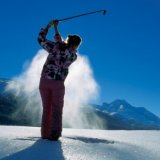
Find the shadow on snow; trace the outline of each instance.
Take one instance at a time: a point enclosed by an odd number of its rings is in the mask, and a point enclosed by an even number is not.
[[[85,143],[100,143],[109,144],[113,144],[116,142],[109,140],[111,141],[108,140],[96,138],[83,137],[79,136],[74,136],[76,137],[64,137],[67,138],[74,140],[78,140],[81,141]]]
[[[0,160],[54,160],[52,159],[61,160],[65,160],[64,156],[63,155],[63,151],[61,146],[61,142],[59,141],[54,142],[40,139],[38,139],[33,145],[25,149],[15,153],[9,156],[2,159]],[[26,138],[16,139],[19,140],[32,140],[32,141],[36,139],[38,137],[28,137],[30,138]]]

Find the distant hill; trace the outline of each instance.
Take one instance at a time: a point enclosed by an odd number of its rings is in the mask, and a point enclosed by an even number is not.
[[[81,109],[84,115],[84,117],[87,121],[90,127],[90,128],[94,128],[94,123],[96,122],[92,120],[97,118],[102,120],[103,124],[98,128],[96,129],[112,129],[117,130],[121,129],[132,130],[138,130],[142,129],[146,130],[155,129],[160,129],[160,118],[151,112],[146,109],[142,107],[134,107],[124,100],[116,100],[110,103],[104,103],[101,105],[94,104],[83,107]],[[40,113],[39,112],[41,111],[37,110],[36,112],[32,113],[33,115],[26,110],[22,109],[23,104],[28,103],[26,100],[24,95],[18,96],[18,97],[12,92],[4,92],[6,85],[11,81],[8,79],[3,79],[5,78],[1,79],[0,80],[0,124],[7,125],[15,125],[36,126],[40,126],[40,121],[41,117],[39,117]],[[31,102],[34,104],[29,104],[35,106],[37,102]],[[31,117],[33,117],[35,121],[31,121]],[[70,127],[68,126],[63,126],[66,127]],[[76,127],[79,128],[79,126]],[[18,113],[17,111],[18,108]]]

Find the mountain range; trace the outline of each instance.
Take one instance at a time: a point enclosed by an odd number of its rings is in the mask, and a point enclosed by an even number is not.
[[[96,128],[99,129],[107,129],[118,130],[122,129],[131,130],[152,130],[154,129],[159,130],[160,128],[160,118],[154,114],[143,107],[135,107],[128,103],[127,101],[118,99],[110,103],[104,103],[101,105],[94,104],[90,104],[86,106],[81,108],[81,110],[91,127],[95,125],[93,119],[95,116],[102,120],[103,124],[103,127]],[[0,80],[0,124],[3,125],[15,125],[36,126],[40,126],[40,118],[34,118],[38,120],[37,121],[31,122],[27,112],[28,111],[24,112],[23,110],[19,110],[19,112],[17,112],[17,108],[19,108],[23,101],[25,104],[25,100],[23,96],[19,97],[15,96],[16,95],[12,92],[4,92],[7,85],[11,80],[2,78]],[[38,117],[39,113],[35,111],[34,116],[34,117]],[[12,116],[15,115],[16,112],[16,116]]]
[[[123,129],[160,129],[160,118],[154,114],[143,107],[135,107],[129,104],[127,101],[118,99],[110,103],[104,103],[101,105],[97,105],[93,104],[94,109],[99,113],[97,114],[103,114],[108,117],[108,118],[105,119],[111,118],[112,120],[109,121],[114,121],[115,123],[110,123],[112,130],[113,128],[118,129],[116,128]],[[114,124],[114,126],[112,125]]]

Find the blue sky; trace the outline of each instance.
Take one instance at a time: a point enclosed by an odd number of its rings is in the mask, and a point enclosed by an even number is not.
[[[37,0],[32,1],[30,0],[6,0],[1,2],[0,9],[0,19],[1,23],[0,34],[0,49],[1,53],[0,64],[0,78],[11,78],[21,73],[23,64],[28,60],[31,60],[40,48],[37,42],[37,36],[40,28],[46,25],[49,20],[62,18],[96,10],[105,9],[110,10],[104,17],[100,14],[91,15],[68,21],[59,24],[59,30],[64,38],[69,34],[77,34],[81,35],[83,42],[79,50],[80,53],[88,56],[94,73],[94,76],[101,88],[101,92],[100,103],[105,102],[110,102],[115,99],[124,99],[133,105],[139,107],[145,107],[160,116],[160,62],[160,29],[160,4],[159,0],[120,0],[96,0],[92,1],[88,0],[83,1],[81,0],[67,0],[69,1],[61,0],[57,1],[53,0],[45,0],[47,1]],[[53,33],[51,29],[50,38]]]

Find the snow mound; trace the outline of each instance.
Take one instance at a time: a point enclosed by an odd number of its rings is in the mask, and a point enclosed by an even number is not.
[[[47,140],[42,140],[40,137],[40,128],[36,127],[31,127],[9,126],[0,126],[0,159],[3,160],[145,160],[160,160],[160,131],[122,131],[98,130],[76,129],[63,129],[63,134],[59,141],[56,142]]]

